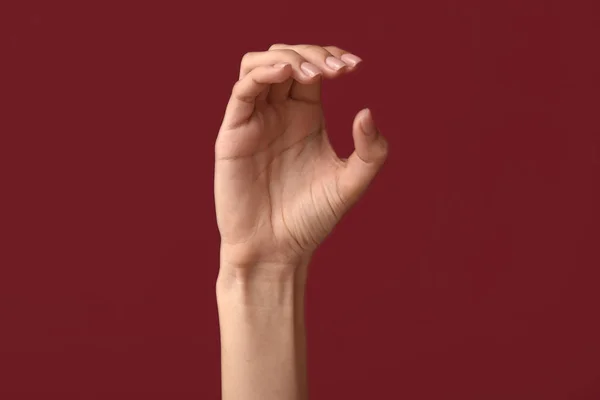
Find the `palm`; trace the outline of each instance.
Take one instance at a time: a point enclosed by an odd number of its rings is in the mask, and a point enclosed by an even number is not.
[[[217,186],[217,204],[225,205],[218,212],[223,241],[233,244],[257,240],[265,244],[265,239],[269,239],[274,249],[300,252],[314,249],[334,226],[343,211],[343,204],[337,190],[338,171],[343,164],[330,145],[326,135],[321,104],[290,99],[272,106],[263,101],[257,105],[255,114],[247,123],[235,129],[220,132],[217,148],[217,172],[222,183]],[[222,199],[230,199],[224,204]]]
[[[273,260],[306,255],[312,252],[369,184],[386,158],[385,140],[378,134],[369,111],[364,110],[357,114],[353,127],[355,150],[348,160],[340,160],[331,147],[327,138],[320,100],[320,78],[334,78],[353,69],[342,68],[343,51],[333,47],[297,46],[277,45],[267,52],[246,54],[242,62],[239,79],[233,89],[215,147],[215,195],[217,218],[223,244],[239,250],[228,252],[230,258],[235,253],[234,263],[243,263],[249,260]],[[337,65],[337,69],[328,67],[327,60]],[[332,57],[330,52],[336,53],[339,58]]]

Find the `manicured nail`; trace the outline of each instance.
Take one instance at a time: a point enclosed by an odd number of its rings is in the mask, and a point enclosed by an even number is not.
[[[303,73],[304,73],[311,78],[321,74],[321,70],[316,66],[307,62],[305,62],[301,64],[301,69]]]
[[[342,68],[347,66],[342,60],[329,56],[331,57],[327,57],[325,61],[327,65],[331,68],[336,71]]]
[[[374,121],[371,110],[367,108],[365,112],[365,116],[361,121],[361,125],[363,129],[364,134],[367,136],[373,136],[377,134],[377,129],[374,124]]]
[[[341,60],[345,62],[349,66],[353,67],[362,62],[362,59],[355,55],[348,53],[345,54],[341,56]]]
[[[275,68],[282,69],[291,64],[284,62],[281,63],[278,63],[274,65]]]

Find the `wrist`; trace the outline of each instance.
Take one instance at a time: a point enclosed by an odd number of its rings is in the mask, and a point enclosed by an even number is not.
[[[293,307],[298,297],[303,297],[305,288],[308,262],[284,264],[284,263],[259,262],[235,265],[222,261],[220,267],[216,285],[217,302],[219,306],[229,304],[237,307],[241,306],[256,307],[263,309],[286,307]]]
[[[223,376],[224,390],[223,398],[240,398],[247,395],[245,388],[259,388],[263,391],[267,390],[273,395],[257,394],[257,398],[281,398],[282,393],[289,393],[291,398],[306,398],[306,348],[304,312],[305,287],[308,259],[301,262],[245,262],[231,263],[231,258],[222,257],[216,288],[222,355],[222,369],[228,373]]]
[[[306,270],[308,264],[312,256],[312,252],[300,255],[295,253],[288,252],[288,254],[270,251],[268,252],[257,250],[258,246],[232,245],[222,244],[220,250],[220,277],[235,280],[239,282],[246,282],[260,280],[274,282],[288,282],[294,280],[306,280],[306,275],[301,273]]]

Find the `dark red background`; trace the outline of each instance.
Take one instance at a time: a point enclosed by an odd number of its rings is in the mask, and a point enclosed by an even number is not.
[[[344,156],[351,151],[351,119],[360,108],[369,105],[391,145],[390,161],[370,192],[323,246],[313,263],[308,296],[310,379],[314,399],[600,399],[600,163],[599,6],[597,1],[455,1],[271,2],[143,2],[3,3],[1,31],[1,134],[0,375],[0,399],[215,399],[219,397],[219,345],[214,283],[218,267],[218,240],[213,207],[213,144],[242,53],[264,49],[274,42],[333,44],[349,49],[366,60],[359,74],[326,84],[325,103],[332,141]]]

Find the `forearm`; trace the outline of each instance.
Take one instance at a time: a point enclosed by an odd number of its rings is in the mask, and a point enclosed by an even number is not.
[[[221,335],[222,387],[222,399],[227,400],[303,400],[307,399],[306,376],[306,356],[304,310],[304,294],[306,265],[296,266],[280,266],[270,269],[281,271],[281,273],[265,276],[245,276],[229,266],[221,266],[221,270],[217,283],[217,298]],[[252,270],[261,270],[255,266]]]

